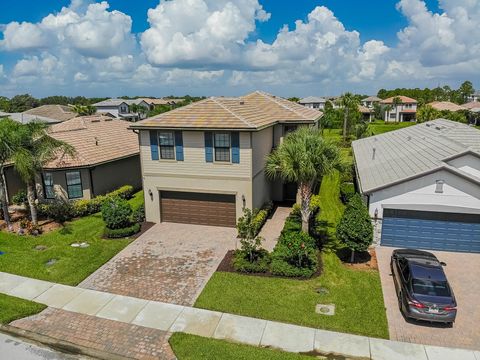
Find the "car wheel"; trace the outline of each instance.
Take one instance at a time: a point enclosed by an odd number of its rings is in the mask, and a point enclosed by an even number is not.
[[[446,325],[447,327],[452,328],[453,328],[454,323],[452,322],[447,322]]]
[[[402,296],[401,292],[399,292],[397,298],[400,312],[401,311],[403,311],[402,308]]]

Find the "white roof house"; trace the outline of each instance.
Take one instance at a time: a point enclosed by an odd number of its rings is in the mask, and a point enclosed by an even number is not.
[[[124,99],[112,98],[114,99],[109,99],[93,104],[93,106],[97,109],[97,113],[109,113],[115,117],[133,121],[140,120],[146,117],[146,114],[141,114],[135,113],[130,110],[130,106],[134,104],[142,106],[148,111],[152,107],[147,102],[142,99]]]
[[[309,96],[298,101],[298,103],[302,105],[310,108],[319,109],[323,109],[327,101],[327,99],[321,97]]]
[[[467,125],[442,119],[432,121],[383,134],[358,140],[352,143],[354,155],[358,187],[368,204],[370,215],[383,221],[382,228],[382,244],[403,247],[417,247],[429,249],[475,252],[480,252],[480,130]],[[458,231],[459,226],[463,229],[459,235]]]

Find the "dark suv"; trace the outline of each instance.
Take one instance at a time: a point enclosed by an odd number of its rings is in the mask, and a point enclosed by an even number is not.
[[[423,251],[408,249],[393,250],[391,261],[391,268],[400,309],[406,317],[419,320],[424,320],[432,322],[442,322],[451,325],[454,323],[457,311],[457,304],[452,290],[447,280],[442,267],[446,265],[440,262],[433,254]]]

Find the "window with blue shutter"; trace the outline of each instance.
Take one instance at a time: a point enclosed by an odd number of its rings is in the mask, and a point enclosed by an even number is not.
[[[213,162],[213,145],[212,132],[204,132],[205,150],[205,158],[206,162]]]
[[[154,160],[159,160],[159,152],[158,143],[157,130],[150,130],[150,141],[151,155],[151,159]]]
[[[182,131],[175,131],[175,138],[176,156],[176,160],[179,161],[184,161],[183,139],[182,132]]]
[[[239,132],[232,132],[231,135],[231,147],[232,159],[232,163],[240,163],[240,151],[239,136]]]

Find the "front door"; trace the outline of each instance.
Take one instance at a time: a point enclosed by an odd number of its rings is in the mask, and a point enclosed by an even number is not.
[[[286,201],[291,201],[295,202],[296,201],[297,193],[297,183],[293,182],[289,182],[291,183],[286,183],[284,184],[283,193],[283,200]]]

